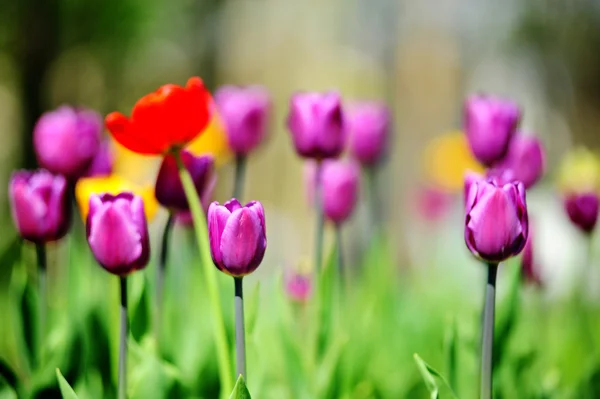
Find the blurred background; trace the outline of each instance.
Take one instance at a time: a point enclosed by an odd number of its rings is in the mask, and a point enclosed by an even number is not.
[[[10,227],[6,186],[12,169],[36,167],[32,146],[32,128],[41,113],[66,103],[94,108],[104,114],[116,110],[128,113],[136,99],[168,82],[183,84],[189,76],[200,75],[211,90],[223,84],[264,84],[274,96],[270,139],[249,162],[246,198],[263,200],[268,211],[270,244],[263,272],[311,254],[313,219],[303,194],[301,161],[295,155],[284,123],[290,95],[297,90],[338,89],[346,100],[375,99],[386,101],[393,111],[394,134],[388,160],[379,177],[382,207],[399,268],[421,261],[434,241],[469,259],[462,242],[461,174],[470,161],[463,147],[454,144],[448,133],[461,128],[462,99],[470,92],[485,91],[515,99],[525,109],[522,128],[534,131],[543,139],[548,155],[548,172],[544,181],[529,196],[535,225],[541,223],[539,244],[543,268],[557,274],[553,281],[565,282],[561,271],[579,263],[577,242],[554,194],[553,178],[559,158],[573,145],[600,146],[600,2],[593,0],[509,0],[497,3],[466,0],[411,1],[407,0],[312,0],[299,1],[187,0],[25,0],[0,2],[0,213],[3,225]],[[422,187],[441,188],[454,196],[448,216],[436,221],[436,234],[432,236],[427,203],[420,196]],[[219,171],[218,201],[227,197],[232,188],[233,163],[225,164]],[[121,172],[142,180],[152,180],[156,169],[121,163]],[[365,229],[350,229],[346,240],[359,242]],[[365,223],[365,208],[354,217],[354,226]],[[4,245],[13,235],[8,228],[0,239]]]

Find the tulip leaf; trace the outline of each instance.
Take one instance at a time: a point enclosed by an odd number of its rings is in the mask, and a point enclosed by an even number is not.
[[[427,388],[430,394],[431,399],[439,399],[439,388],[436,379],[437,379],[449,390],[452,397],[457,399],[458,398],[444,377],[436,370],[424,361],[418,354],[414,354],[413,357],[416,363],[420,373]]]
[[[242,375],[240,375],[234,387],[232,394],[231,394],[229,399],[251,399],[251,396],[247,388],[246,384]]]
[[[511,337],[511,333],[517,320],[521,297],[520,295],[521,287],[521,270],[519,262],[508,262],[503,265],[508,275],[507,281],[508,285],[506,295],[498,305],[498,312],[495,325],[494,354],[493,362],[495,368],[500,365],[506,353],[506,347]]]
[[[318,309],[319,315],[317,319],[318,327],[317,334],[317,351],[319,360],[323,356],[327,348],[330,336],[330,332],[332,325],[332,308],[335,303],[335,285],[337,284],[336,277],[337,250],[335,247],[329,255],[328,260],[324,265],[324,269],[320,271],[321,275],[317,285],[318,289]]]
[[[151,326],[151,309],[149,289],[150,286],[144,273],[135,273],[128,278],[131,280],[132,294],[130,297],[130,306],[132,314],[131,319],[131,333],[138,343],[150,330]]]
[[[456,318],[452,317],[447,327],[444,339],[444,348],[446,364],[446,371],[449,383],[456,391],[457,388],[457,360],[458,354]]]
[[[61,394],[62,394],[63,399],[78,399],[78,397],[72,388],[69,384],[65,379],[58,368],[56,370],[56,374]]]
[[[17,389],[17,377],[15,373],[9,364],[2,358],[0,358],[0,378],[8,385],[15,390]]]

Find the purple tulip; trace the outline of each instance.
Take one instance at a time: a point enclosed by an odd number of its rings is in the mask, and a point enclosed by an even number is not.
[[[344,222],[352,213],[355,207],[357,201],[359,189],[359,171],[356,164],[339,160],[326,160],[322,166],[322,184],[323,206],[324,215],[330,220],[337,224]]]
[[[464,107],[464,127],[471,150],[478,161],[487,166],[491,166],[502,159],[507,153],[511,139],[514,135],[521,116],[521,111],[517,105],[510,101],[482,95],[475,95],[466,99]]]
[[[86,223],[87,239],[93,254],[100,265],[109,272],[120,276],[124,276],[136,270],[142,269],[147,265],[150,255],[150,248],[148,230],[143,201],[139,196],[126,192],[114,196],[110,194],[92,195],[89,203],[90,207]]]
[[[33,144],[40,166],[56,174],[62,174],[71,180],[81,177],[86,171],[98,151],[100,144],[101,133],[103,129],[102,117],[94,111],[86,109],[77,109],[66,106],[62,106],[57,109],[43,114],[38,121],[33,131]]]
[[[416,196],[416,208],[417,210],[424,220],[431,222],[436,222],[442,220],[448,213],[451,208],[453,200],[454,199],[452,194],[438,187],[432,186],[427,186],[419,189]]]
[[[295,272],[288,272],[285,276],[285,286],[286,292],[290,299],[296,302],[302,303],[307,301],[310,297],[312,293],[312,279],[310,275],[306,274],[302,274]]]
[[[382,159],[387,145],[390,127],[390,115],[389,110],[385,104],[374,102],[364,102],[350,107],[348,111],[347,126],[349,134],[349,146],[352,156],[365,166],[372,166],[378,163]]]
[[[470,170],[467,170],[464,175],[464,180],[463,197],[465,205],[466,207],[467,201],[467,200],[471,185],[475,182],[485,179],[486,178],[478,173],[477,173]]]
[[[466,203],[465,236],[466,245],[474,255],[484,261],[491,263],[498,263],[520,253],[525,245],[528,235],[528,218],[525,195],[525,189],[522,183],[516,182],[502,185],[491,179],[474,181],[470,186]]]
[[[42,244],[60,239],[67,233],[70,223],[70,204],[67,187],[67,180],[61,175],[54,175],[44,170],[39,170],[34,172],[24,171],[19,171],[12,174],[9,184],[9,197],[14,224],[22,237],[27,240],[38,244]]]
[[[599,198],[597,193],[593,192],[586,193],[573,193],[566,196],[564,204],[565,204],[565,208],[570,219],[580,230],[587,234],[591,234],[595,227],[597,221],[599,209]]]
[[[515,179],[524,183],[526,189],[532,187],[543,175],[545,168],[545,155],[543,147],[539,139],[535,137],[518,134],[511,140],[506,156],[498,163],[494,165],[495,168],[504,169],[509,169],[513,171]]]
[[[84,174],[85,177],[94,177],[107,176],[111,174],[113,170],[114,158],[113,154],[111,151],[110,144],[107,142],[103,142],[98,149],[87,170]]]
[[[341,99],[339,94],[331,92],[329,93],[297,93],[292,96],[290,102],[290,109],[287,121],[297,153],[302,157],[317,159],[336,158],[343,152],[345,137]]]
[[[219,113],[223,120],[230,148],[235,153],[239,155],[246,155],[258,146],[265,138],[267,131],[268,117],[270,105],[270,100],[268,92],[262,87],[258,86],[250,86],[245,88],[233,86],[224,86],[217,90],[215,94],[215,100]]]
[[[257,201],[253,201],[243,206],[234,198],[222,205],[217,202],[211,204],[208,211],[208,230],[210,242],[211,255],[216,268],[233,277],[242,277],[253,272],[261,264],[267,245],[264,210],[262,204]]]
[[[176,160],[173,155],[168,155],[164,157],[158,174],[155,186],[155,196],[160,204],[169,209],[177,211],[184,211],[189,210],[189,205],[180,178]],[[214,159],[211,155],[196,156],[186,151],[181,151],[181,157],[184,165],[189,172],[199,196],[203,201],[212,194],[216,179],[214,172]]]
[[[531,229],[525,245],[523,251],[521,261],[521,272],[526,282],[536,285],[541,286],[542,282],[541,277],[539,273],[539,269],[538,265],[534,262],[533,243],[533,235]]]

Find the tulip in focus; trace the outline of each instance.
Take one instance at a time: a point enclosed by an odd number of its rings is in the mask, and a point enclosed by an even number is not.
[[[518,182],[499,184],[493,179],[486,179],[473,181],[470,186],[466,202],[465,235],[466,245],[473,254],[483,261],[490,263],[498,263],[518,254],[522,251],[528,236],[528,218],[524,185]]]
[[[390,115],[389,110],[385,104],[374,102],[356,103],[348,109],[347,128],[349,135],[349,148],[352,156],[364,166],[373,166],[380,162],[385,153],[386,148],[390,131]]]
[[[263,258],[267,245],[264,210],[262,204],[257,201],[253,201],[243,206],[234,198],[222,205],[214,201],[210,206],[208,212],[208,227],[211,255],[216,268],[233,277],[242,277],[251,273],[259,266]]]
[[[69,199],[66,179],[61,175],[54,175],[44,169],[32,172],[26,171],[19,171],[12,174],[9,184],[9,197],[13,221],[19,233],[24,239],[37,244],[42,244],[60,239],[67,233],[70,223]]]
[[[130,118],[118,112],[114,112],[106,116],[105,122],[108,129],[116,141],[126,148],[136,153],[148,155],[163,155],[174,149],[181,148],[193,140],[203,131],[210,121],[211,115],[212,100],[201,79],[197,77],[193,77],[188,80],[186,87],[170,84],[162,86],[158,90],[139,99],[134,106]]]
[[[341,98],[339,94],[332,92],[328,93],[295,93],[290,100],[290,108],[287,120],[287,125],[290,130],[293,142],[298,155],[304,158],[310,158],[319,160],[338,157],[342,153],[344,146],[345,136]]]
[[[257,147],[266,138],[270,101],[269,94],[265,89],[259,86],[250,86],[245,88],[232,86],[224,86],[217,90],[215,94],[215,101],[218,110],[224,123],[230,149],[238,155],[245,156]]]
[[[464,106],[464,127],[471,150],[474,155],[483,165],[490,166],[504,158],[509,148],[509,144],[515,133],[521,117],[521,111],[518,106],[511,101],[484,95],[473,95],[466,99]]]
[[[113,274],[121,276],[125,276],[136,270],[142,269],[147,265],[150,255],[150,250],[148,230],[142,197],[126,192],[114,196],[110,194],[92,195],[89,204],[90,208],[86,223],[87,239],[90,247],[95,258],[104,269]]]
[[[545,168],[545,152],[540,140],[532,136],[517,134],[511,141],[506,156],[498,163],[494,165],[494,168],[505,169],[509,169],[513,171],[515,179],[521,181],[527,189],[533,186],[543,175]]]
[[[79,178],[87,171],[100,146],[101,134],[103,129],[101,116],[94,111],[83,108],[79,109],[66,106],[61,106],[55,110],[44,113],[36,123],[33,134],[33,143],[37,159],[41,167],[55,174],[61,174],[72,180]]]
[[[155,195],[159,203],[163,206],[171,210],[178,211],[185,211],[189,210],[189,205],[181,182],[176,160],[173,155],[168,155],[164,158],[160,168],[156,182],[155,189]],[[184,165],[189,172],[199,197],[200,197],[203,204],[210,196],[216,183],[216,179],[213,166],[214,162],[212,156],[207,155],[197,157],[186,151],[181,151],[181,158]]]
[[[566,195],[564,202],[565,209],[571,221],[583,232],[587,234],[591,234],[595,228],[598,217],[599,207],[599,195],[595,192],[589,192],[585,193],[571,193]]]

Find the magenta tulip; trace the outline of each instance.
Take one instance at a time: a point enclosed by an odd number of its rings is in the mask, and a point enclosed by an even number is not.
[[[67,233],[70,223],[69,199],[66,179],[60,175],[54,175],[44,170],[32,171],[19,171],[12,174],[9,184],[9,197],[13,221],[20,235],[27,240],[39,244],[55,241],[61,238]]]
[[[564,204],[568,215],[571,221],[582,231],[587,234],[591,234],[595,228],[598,217],[599,207],[599,197],[597,193],[593,192],[589,192],[587,193],[573,193],[566,196]]]
[[[56,174],[63,174],[69,179],[75,179],[84,175],[99,149],[103,124],[101,116],[92,110],[84,109],[77,109],[66,106],[62,106],[57,109],[43,114],[38,121],[33,131],[33,144],[40,166]]]
[[[285,274],[285,289],[287,294],[291,300],[302,303],[307,301],[310,297],[312,293],[312,277],[308,274],[302,274],[295,272],[291,271]]]
[[[291,97],[289,113],[287,123],[296,151],[300,157],[318,159],[335,158],[340,155],[344,147],[345,135],[341,99],[338,93],[332,92],[328,93],[297,93]]]
[[[110,194],[92,195],[89,203],[90,207],[86,222],[87,240],[94,256],[100,265],[109,272],[121,276],[125,276],[136,270],[142,269],[147,265],[150,255],[150,248],[148,230],[142,197],[129,193],[121,193],[115,196]]]
[[[357,202],[359,190],[359,172],[358,168],[354,163],[338,160],[328,160],[323,163],[322,176],[323,204],[323,208],[325,216],[334,223],[339,224],[343,223],[352,214]]]
[[[181,182],[176,160],[173,155],[168,155],[164,157],[158,174],[155,186],[155,196],[159,203],[170,210],[179,211],[185,211],[189,210],[189,205]],[[214,159],[211,155],[196,156],[186,151],[181,151],[181,157],[184,165],[189,172],[199,196],[203,202],[212,194],[216,180],[214,173]]]
[[[494,165],[495,168],[512,170],[515,179],[524,183],[526,189],[532,187],[543,175],[545,168],[545,153],[540,140],[535,137],[518,134],[511,140],[506,156],[498,163]]]
[[[521,111],[517,105],[510,101],[488,96],[476,95],[467,98],[464,107],[464,127],[471,150],[474,155],[483,165],[490,166],[504,158],[508,150],[510,142],[514,135],[521,117]]]
[[[373,102],[357,103],[350,107],[347,114],[347,128],[349,135],[349,148],[353,157],[365,166],[373,166],[380,162],[385,154],[386,147],[390,130],[390,114],[386,105],[381,103]]]
[[[267,245],[264,210],[262,204],[257,201],[253,201],[243,206],[234,198],[222,205],[214,201],[210,206],[208,212],[208,231],[210,243],[211,255],[216,268],[233,277],[242,277],[253,272],[261,264]]]
[[[490,179],[473,181],[470,186],[466,203],[465,234],[466,245],[475,256],[489,263],[498,263],[518,254],[522,251],[528,236],[528,217],[526,204],[525,189],[522,183],[518,182],[501,185]]]

